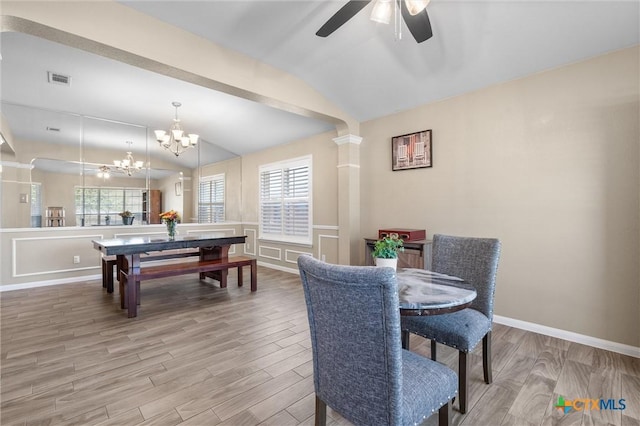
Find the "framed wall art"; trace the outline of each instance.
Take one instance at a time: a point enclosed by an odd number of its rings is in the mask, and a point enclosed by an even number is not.
[[[175,195],[177,196],[181,196],[182,194],[182,182],[176,182],[175,185]]]
[[[392,137],[392,171],[432,167],[432,132],[431,129],[399,136]]]

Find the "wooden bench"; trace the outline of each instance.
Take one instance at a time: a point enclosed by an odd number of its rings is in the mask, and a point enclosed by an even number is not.
[[[136,317],[137,305],[140,300],[140,281],[196,273],[200,274],[200,279],[204,278],[204,274],[219,271],[220,275],[216,277],[220,282],[220,288],[226,288],[227,284],[226,279],[228,269],[234,268],[238,268],[238,286],[242,288],[243,282],[243,275],[242,268],[245,266],[250,266],[251,272],[251,292],[257,291],[257,264],[256,259],[243,256],[237,256],[224,259],[202,260],[191,262],[171,263],[151,266],[140,268],[137,283],[128,283],[128,275],[126,271],[121,271],[120,287],[121,309],[128,309],[128,317]],[[136,286],[135,293],[137,303],[130,304],[128,298],[128,285],[132,284]]]
[[[102,256],[102,287],[106,289],[108,293],[113,293],[114,289],[114,267],[117,266],[117,261],[116,256]],[[148,261],[154,261],[190,257],[199,255],[199,250],[197,249],[186,251],[177,251],[159,252],[141,256],[141,262]]]

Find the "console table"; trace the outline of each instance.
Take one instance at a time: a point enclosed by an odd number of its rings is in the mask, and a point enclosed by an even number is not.
[[[398,268],[417,268],[431,270],[431,254],[432,240],[418,240],[416,241],[405,241],[403,245],[404,251],[398,253]],[[372,254],[377,238],[365,238],[365,266],[374,266],[375,264]]]

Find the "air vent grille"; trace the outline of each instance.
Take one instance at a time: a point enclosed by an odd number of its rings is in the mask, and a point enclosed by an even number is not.
[[[50,127],[46,127],[47,132],[48,131],[55,132],[60,132],[60,128]]]
[[[71,82],[71,77],[66,75],[49,71],[48,74],[48,81],[49,83],[65,85],[70,86]]]

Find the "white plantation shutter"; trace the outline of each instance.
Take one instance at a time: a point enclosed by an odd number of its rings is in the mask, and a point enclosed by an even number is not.
[[[267,165],[260,167],[260,238],[290,242],[312,244],[311,223],[311,156],[283,162]]]
[[[212,223],[223,222],[225,219],[225,174],[219,174],[202,178],[199,186],[198,219],[198,223]]]

